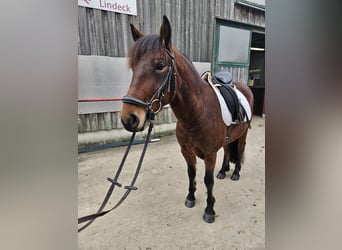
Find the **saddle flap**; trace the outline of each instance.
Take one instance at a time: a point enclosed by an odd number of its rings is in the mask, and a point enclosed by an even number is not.
[[[241,110],[240,109],[240,102],[234,89],[235,88],[230,85],[226,84],[222,84],[219,88],[220,92],[224,99],[232,116],[232,120],[239,123],[241,122],[241,118],[242,118],[240,115]]]

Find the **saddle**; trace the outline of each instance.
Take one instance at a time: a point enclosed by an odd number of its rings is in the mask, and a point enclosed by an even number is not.
[[[218,72],[214,74],[213,80],[217,82],[218,81],[222,84],[231,84],[232,86],[232,76],[230,72],[225,71],[223,72]]]
[[[231,124],[240,124],[246,120],[250,129],[251,128],[250,124],[251,116],[251,111],[247,99],[243,95],[232,83],[232,75],[228,72],[219,72],[214,75],[209,71],[205,71],[200,77],[207,82],[213,89],[217,97],[220,104],[221,112],[224,123],[228,127],[227,132],[226,139],[229,139],[232,128]]]
[[[234,91],[234,86],[232,83],[232,76],[230,72],[217,72],[211,79],[213,83],[219,90],[224,99],[227,106],[232,116],[232,119],[236,125],[244,121],[245,117],[247,117],[247,115],[244,109],[239,100],[235,90]]]

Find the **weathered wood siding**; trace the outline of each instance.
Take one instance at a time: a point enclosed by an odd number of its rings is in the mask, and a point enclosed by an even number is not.
[[[212,62],[214,46],[215,17],[228,20],[232,20],[255,25],[265,27],[265,12],[241,5],[236,4],[234,0],[137,0],[137,16],[133,16],[83,7],[78,6],[78,55],[95,55],[115,57],[123,57],[127,56],[129,46],[133,44],[130,32],[129,23],[132,23],[144,33],[158,33],[162,20],[162,16],[167,15],[173,28],[172,39],[174,46],[189,57],[192,61],[199,62]],[[110,113],[88,114],[79,115],[79,132],[87,132],[99,130],[107,130],[121,127],[120,116],[116,111]],[[245,68],[229,68],[233,76],[233,80],[241,80],[245,75]],[[174,117],[170,109],[166,109],[165,115],[158,114],[159,123],[174,121]]]
[[[211,62],[213,46],[214,24],[214,18],[219,17],[223,19],[232,20],[264,27],[265,25],[265,16],[263,11],[237,4],[232,0],[137,0],[137,4],[138,16],[133,16],[83,7],[78,6],[79,23],[79,38],[78,51],[80,55],[96,55],[116,57],[126,57],[129,47],[133,42],[130,32],[129,23],[132,23],[144,33],[158,33],[162,20],[164,14],[168,16],[173,28],[172,39],[174,46],[187,55],[192,61],[205,62]]]
[[[127,55],[128,49],[133,42],[130,32],[129,23],[132,23],[144,33],[158,33],[162,20],[162,15],[167,15],[172,24],[173,29],[172,40],[177,48],[188,56],[194,61],[207,62],[211,60],[212,37],[214,30],[213,24],[215,0],[209,0],[187,1],[181,0],[137,0],[137,4],[138,16],[133,16],[82,7],[78,7],[79,17],[79,42],[78,51],[80,55],[99,55],[117,57],[123,57]]]

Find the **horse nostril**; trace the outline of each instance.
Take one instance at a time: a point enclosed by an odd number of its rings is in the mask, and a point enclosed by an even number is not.
[[[130,114],[128,119],[127,124],[130,128],[134,129],[138,127],[139,123],[139,119],[137,115],[133,114]]]

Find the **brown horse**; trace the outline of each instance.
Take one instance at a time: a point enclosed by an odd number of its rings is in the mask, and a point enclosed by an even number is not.
[[[205,161],[205,174],[204,181],[207,188],[207,204],[203,219],[209,223],[214,222],[215,218],[213,189],[214,181],[214,169],[218,150],[223,146],[225,152],[222,167],[217,176],[220,180],[225,177],[225,172],[229,170],[229,161],[235,163],[235,169],[232,175],[231,180],[238,180],[247,133],[249,127],[247,122],[231,125],[230,128],[225,125],[221,116],[220,105],[214,92],[210,85],[202,79],[190,60],[173,47],[171,41],[171,26],[168,19],[164,16],[159,35],[155,34],[145,36],[131,24],[132,37],[135,42],[129,51],[129,65],[133,72],[131,83],[127,95],[123,97],[123,103],[121,111],[122,122],[126,130],[133,132],[144,130],[148,121],[166,104],[170,105],[177,119],[176,134],[183,155],[186,161],[189,180],[189,192],[186,198],[185,205],[192,208],[195,204],[196,177],[196,155]],[[253,95],[250,89],[243,83],[233,83],[247,99],[252,111],[253,103]],[[228,128],[230,132],[229,139],[226,138]]]

